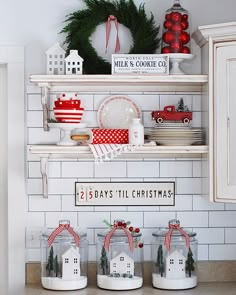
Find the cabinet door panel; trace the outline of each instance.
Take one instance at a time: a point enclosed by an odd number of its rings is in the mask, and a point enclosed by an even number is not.
[[[216,200],[219,199],[232,200],[236,201],[236,43],[227,43],[223,44],[217,45],[215,49],[216,54],[215,82],[214,105],[214,114],[215,128],[214,133],[215,169],[215,186],[216,190],[215,195]]]

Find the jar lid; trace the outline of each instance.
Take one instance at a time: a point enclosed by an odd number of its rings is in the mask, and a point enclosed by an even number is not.
[[[64,229],[59,233],[59,234],[55,236],[54,241],[58,242],[59,241],[74,241],[74,237],[73,236],[68,230]],[[56,228],[49,228],[44,232],[42,234],[42,238],[46,240],[47,240],[55,229]],[[86,233],[82,231],[77,228],[73,228],[71,227],[76,234],[81,238],[83,238],[87,236],[87,233]],[[59,226],[61,224],[70,224],[70,221],[66,220],[60,220],[59,222]]]
[[[152,233],[152,236],[157,237],[165,237],[169,230],[169,228],[165,228],[163,229],[162,229],[158,231]],[[178,231],[179,230],[174,228],[172,234],[173,237],[178,237],[182,236],[183,238],[183,235]],[[190,238],[191,237],[195,237],[196,235],[196,233],[194,232],[190,232],[189,230],[185,230],[184,228],[184,230]],[[180,225],[180,221],[175,219],[169,221],[169,225],[173,224],[177,224]]]

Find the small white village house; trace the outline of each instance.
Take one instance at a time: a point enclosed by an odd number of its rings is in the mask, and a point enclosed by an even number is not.
[[[82,57],[80,57],[77,50],[70,50],[70,53],[65,59],[66,74],[82,74],[83,72],[83,61],[84,61]]]
[[[185,278],[185,264],[186,260],[185,256],[180,253],[177,249],[174,249],[166,258],[166,278],[173,279],[181,279]]]
[[[57,42],[46,51],[47,59],[47,74],[50,75],[63,75],[64,73],[65,54],[66,54],[65,50],[61,47],[59,43]]]
[[[120,254],[113,258],[110,262],[110,273],[124,275],[122,274],[132,275],[133,277],[134,273],[134,260],[127,255],[126,253],[122,252]]]
[[[67,280],[75,280],[79,278],[80,276],[80,256],[79,252],[74,249],[76,248],[70,247],[62,256],[62,279]]]

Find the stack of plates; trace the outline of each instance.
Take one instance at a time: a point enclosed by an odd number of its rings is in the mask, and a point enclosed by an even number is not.
[[[150,141],[154,141],[159,145],[164,145],[173,146],[177,145],[181,146],[194,145],[199,145],[203,144],[204,141],[203,132],[201,128],[194,128],[183,126],[177,126],[173,124],[174,125],[162,126],[147,130],[146,133],[146,139]]]

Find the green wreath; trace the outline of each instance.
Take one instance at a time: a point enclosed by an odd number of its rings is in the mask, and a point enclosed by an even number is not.
[[[142,4],[137,8],[133,1],[134,0],[83,0],[87,6],[87,9],[81,10],[68,15],[68,17],[65,22],[69,23],[63,28],[62,32],[67,34],[65,43],[68,45],[67,50],[75,49],[78,50],[79,55],[84,58],[84,74],[111,74],[111,64],[101,57],[97,55],[95,48],[91,44],[90,37],[98,25],[106,22],[109,15],[115,15],[119,23],[122,24],[130,30],[133,40],[133,45],[130,49],[129,54],[153,54],[160,45],[160,40],[158,36],[160,26],[156,27],[153,15],[149,18],[147,18],[144,8],[144,4]]]

